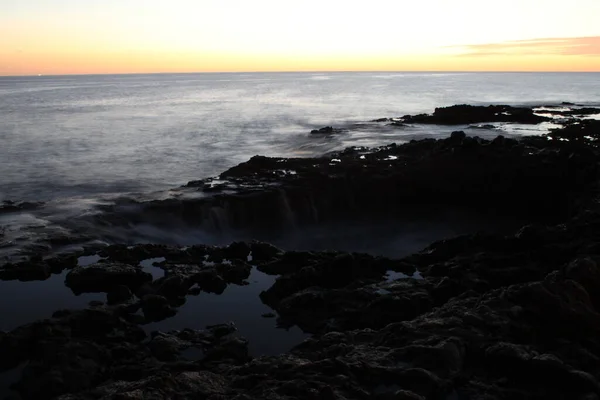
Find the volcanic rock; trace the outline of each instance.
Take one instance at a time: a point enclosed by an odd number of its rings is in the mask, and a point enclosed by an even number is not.
[[[126,286],[134,291],[145,282],[152,280],[152,275],[144,272],[139,268],[127,264],[111,263],[105,263],[82,267],[76,267],[69,272],[66,277],[65,284],[76,293],[93,292],[108,292],[120,285]]]
[[[436,124],[445,125],[457,125],[489,122],[509,122],[527,124],[535,124],[551,120],[550,118],[541,116],[535,114],[532,108],[520,107],[514,107],[506,105],[474,106],[470,105],[455,105],[453,106],[436,108],[433,114],[405,115],[402,120],[406,123]]]

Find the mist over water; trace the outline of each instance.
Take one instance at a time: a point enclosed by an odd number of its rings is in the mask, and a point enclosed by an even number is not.
[[[367,122],[374,119],[433,111],[435,107],[460,103],[556,104],[562,100],[594,105],[600,102],[600,74],[508,73],[261,73],[229,74],[197,74],[11,77],[0,78],[0,141],[0,200],[42,200],[96,197],[103,194],[118,194],[168,189],[192,180],[212,176],[257,154],[285,156],[315,156],[351,145],[375,146],[415,138],[448,134],[453,127],[397,129]],[[352,128],[348,134],[327,138],[310,137],[309,131],[326,125]],[[506,127],[510,134],[531,133],[514,127]]]
[[[477,129],[467,126],[414,126],[399,128],[372,120],[434,111],[434,107],[465,104],[557,105],[565,101],[591,106],[600,105],[600,74],[588,73],[283,73],[128,75],[35,77],[0,77],[0,200],[44,202],[42,207],[20,212],[0,212],[0,263],[23,260],[34,254],[79,252],[80,266],[99,260],[88,251],[110,243],[159,243],[183,246],[197,244],[227,245],[235,240],[263,239],[287,250],[332,250],[364,252],[398,258],[420,250],[433,241],[481,230],[508,232],[519,227],[521,222],[499,215],[480,215],[468,210],[402,206],[402,216],[394,220],[372,220],[366,215],[299,226],[290,223],[283,232],[263,231],[253,226],[243,230],[228,229],[225,216],[221,221],[224,229],[207,229],[202,224],[155,214],[145,214],[141,201],[172,198],[181,193],[173,189],[193,180],[214,176],[255,155],[291,157],[318,156],[350,146],[377,146],[429,137],[443,137],[463,128],[468,134],[489,137],[546,133],[552,125],[495,124],[492,128]],[[253,270],[247,286],[229,286],[223,296],[204,294],[190,298],[175,317],[146,327],[150,330],[199,329],[208,324],[235,321],[255,354],[276,354],[287,350],[307,336],[297,328],[287,331],[276,329],[276,321],[259,317],[270,309],[259,301],[258,293],[270,286],[275,278]],[[76,296],[64,285],[66,271],[39,282],[0,281],[0,330],[8,330],[40,318],[48,318],[59,308],[85,308],[90,301],[105,301],[105,294],[91,293]],[[346,133],[326,137],[310,134],[311,130],[330,125],[347,129]],[[0,393],[21,374],[22,367],[0,375]],[[158,259],[147,259],[141,265],[157,279],[165,273],[151,264]],[[66,245],[49,246],[53,239],[67,237]],[[288,206],[289,221],[294,221],[294,211]],[[85,242],[69,241],[69,237],[84,238]]]
[[[491,128],[475,129],[470,126],[424,126],[394,127],[374,119],[432,112],[435,107],[462,104],[556,105],[566,101],[591,106],[600,104],[600,73],[396,73],[366,72],[362,73],[243,73],[9,77],[0,77],[0,201],[44,201],[42,208],[18,213],[0,213],[0,259],[14,260],[26,246],[34,253],[47,238],[83,234],[102,244],[148,242],[185,245],[199,243],[226,245],[233,240],[264,239],[288,249],[331,249],[365,251],[397,257],[420,249],[431,241],[494,225],[499,221],[476,223],[478,216],[439,217],[437,225],[427,225],[428,215],[399,225],[392,221],[374,222],[343,221],[336,225],[307,227],[269,236],[251,230],[246,232],[217,231],[166,221],[150,221],[136,209],[141,201],[178,195],[170,190],[193,180],[214,176],[256,155],[292,157],[310,157],[351,146],[377,146],[429,137],[442,137],[462,128],[469,134],[489,137],[547,133],[552,124],[529,125],[497,124]],[[122,225],[99,224],[95,217],[106,206],[129,212],[139,222]],[[330,125],[348,132],[331,136],[311,135],[310,130]],[[60,250],[82,250],[77,245]]]

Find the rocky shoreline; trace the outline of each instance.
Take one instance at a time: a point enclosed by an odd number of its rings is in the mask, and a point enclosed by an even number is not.
[[[168,226],[175,221],[212,230],[249,229],[278,233],[294,227],[353,218],[402,220],[407,206],[429,209],[457,207],[524,221],[523,226],[510,233],[475,233],[435,242],[418,253],[395,259],[354,252],[285,250],[261,241],[236,241],[227,246],[142,244],[88,245],[78,252],[34,253],[27,260],[0,265],[0,280],[45,280],[52,274],[65,273],[65,285],[75,293],[106,293],[106,299],[82,310],[57,310],[52,317],[0,333],[0,371],[22,371],[8,398],[37,399],[256,399],[600,399],[600,209],[598,202],[600,121],[581,117],[598,113],[593,109],[543,109],[548,117],[524,108],[454,106],[426,115],[402,117],[402,123],[489,123],[507,121],[535,123],[558,117],[562,127],[542,136],[486,140],[457,131],[444,140],[429,139],[371,149],[353,147],[320,158],[288,159],[256,156],[214,178],[191,182],[170,198],[140,202],[133,207],[107,206],[92,220],[112,230],[148,219]],[[251,355],[248,341],[229,321],[199,329],[147,333],[145,326],[175,316],[189,299],[208,293],[227,295],[227,287],[248,285],[253,270],[275,277],[274,283],[260,294],[260,300],[273,311],[257,318],[275,317],[279,327],[298,327],[311,336],[283,355]],[[6,202],[3,213],[31,206]],[[151,273],[140,265],[145,260],[154,260]],[[94,257],[91,265],[80,265],[80,257]],[[84,239],[67,237],[56,246]],[[333,128],[319,132],[342,134]]]

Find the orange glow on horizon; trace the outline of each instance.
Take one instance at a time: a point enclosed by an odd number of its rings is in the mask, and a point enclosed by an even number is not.
[[[117,53],[95,52],[69,52],[65,50],[53,52],[0,54],[0,75],[58,75],[81,74],[225,72],[332,71],[517,71],[547,72],[561,71],[584,72],[600,72],[600,56],[544,54],[535,55],[511,54],[482,55],[470,54],[446,55],[404,55],[394,56],[373,54],[366,57],[346,55],[333,56],[284,54],[276,55],[263,54],[193,53],[127,52]]]
[[[574,0],[571,8],[556,0],[548,0],[541,11],[536,2],[528,0],[506,0],[501,7],[495,7],[491,19],[489,6],[477,0],[425,0],[405,4],[386,0],[371,0],[368,5],[337,0],[306,0],[302,3],[285,4],[275,0],[255,0],[251,2],[239,0],[172,0],[168,2],[156,0],[106,0],[99,2],[27,0],[0,4],[0,75],[29,75],[202,72],[315,71],[573,71],[600,72],[600,35],[595,16],[600,15],[600,2],[596,0]]]

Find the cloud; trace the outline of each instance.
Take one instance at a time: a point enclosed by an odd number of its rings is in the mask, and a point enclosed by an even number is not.
[[[479,56],[502,55],[549,55],[582,56],[600,56],[600,36],[592,36],[590,37],[562,38],[552,38],[512,41],[496,43],[452,46],[449,47],[462,50],[461,56]]]

